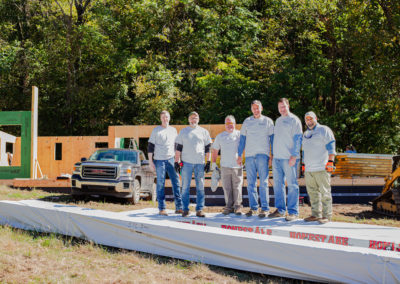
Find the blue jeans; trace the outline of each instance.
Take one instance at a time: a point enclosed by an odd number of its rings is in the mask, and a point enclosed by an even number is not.
[[[182,179],[182,191],[183,211],[189,211],[190,193],[190,183],[192,178],[192,174],[194,171],[194,176],[196,184],[196,196],[197,194],[196,203],[196,211],[202,210],[204,206],[205,202],[204,179],[204,164],[194,164],[183,162],[183,165],[181,173]]]
[[[157,196],[158,206],[159,210],[163,210],[166,208],[165,201],[165,184],[166,174],[167,172],[171,182],[174,196],[175,206],[176,210],[182,210],[182,200],[180,190],[179,177],[174,168],[174,158],[167,160],[153,160],[156,168],[157,182]]]
[[[257,171],[258,173],[260,182],[259,191],[260,195],[261,209],[265,211],[269,211],[269,194],[268,185],[269,165],[268,167],[269,160],[269,156],[265,154],[257,154],[256,156],[246,157],[245,164],[247,175],[247,180],[248,184],[247,188],[250,208],[253,210],[258,210],[257,178]]]
[[[286,208],[289,214],[299,215],[298,209],[299,203],[299,188],[297,178],[297,166],[299,162],[297,158],[295,165],[292,167],[289,166],[289,159],[273,159],[273,176],[274,184],[275,206],[281,214],[286,214]],[[287,202],[287,207],[286,204],[286,198],[285,181],[285,177],[287,184],[288,189]]]

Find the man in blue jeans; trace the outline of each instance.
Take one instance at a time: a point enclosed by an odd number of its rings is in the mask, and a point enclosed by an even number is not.
[[[165,182],[166,174],[167,172],[171,181],[175,202],[176,214],[180,214],[183,212],[182,207],[182,202],[180,190],[179,177],[174,168],[175,141],[178,133],[174,127],[169,126],[170,116],[168,111],[165,110],[160,113],[161,125],[154,128],[148,142],[148,149],[149,163],[151,168],[156,171],[157,179],[157,198],[160,215],[167,215],[165,201]]]
[[[186,218],[189,214],[190,190],[190,185],[193,171],[195,176],[197,198],[196,199],[196,217],[205,217],[203,210],[205,202],[204,181],[204,172],[209,172],[210,168],[210,162],[211,154],[210,149],[211,143],[211,139],[208,131],[198,125],[199,121],[199,116],[197,112],[191,112],[189,115],[189,126],[181,130],[176,140],[177,147],[175,154],[175,163],[177,164],[181,159],[183,163],[181,174],[182,178],[182,191],[183,211],[182,216]]]
[[[258,172],[260,183],[259,191],[260,195],[261,209],[258,215],[260,218],[264,218],[268,214],[269,208],[268,178],[269,170],[270,146],[273,139],[274,128],[273,121],[269,118],[261,114],[263,109],[260,101],[254,100],[251,104],[251,109],[253,116],[246,118],[241,127],[237,162],[240,166],[242,162],[242,154],[245,149],[245,164],[247,175],[247,188],[250,206],[250,210],[246,214],[247,217],[257,214],[258,208],[259,207],[257,189],[257,172]]]
[[[278,110],[281,115],[276,121],[274,130],[273,153],[273,174],[275,203],[276,211],[269,215],[269,218],[284,217],[288,210],[288,214],[285,219],[288,221],[292,221],[297,219],[299,214],[298,210],[299,198],[299,188],[297,178],[297,166],[299,162],[302,137],[302,125],[300,119],[295,115],[290,112],[289,105],[289,101],[285,98],[281,98],[278,102]],[[287,182],[288,192],[286,205],[285,177]]]

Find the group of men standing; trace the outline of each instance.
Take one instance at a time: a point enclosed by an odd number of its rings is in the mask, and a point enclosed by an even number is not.
[[[250,209],[245,213],[247,217],[257,215],[261,218],[267,217],[271,218],[284,217],[288,221],[297,220],[299,215],[299,203],[298,168],[301,148],[303,152],[303,159],[305,167],[305,176],[307,191],[310,199],[312,215],[303,220],[325,223],[330,221],[332,213],[332,201],[330,183],[330,175],[334,168],[335,146],[335,139],[330,127],[318,124],[315,112],[307,112],[305,116],[306,130],[303,134],[301,120],[290,111],[289,101],[285,98],[281,98],[278,103],[278,110],[281,116],[274,123],[269,117],[262,115],[262,103],[255,99],[251,104],[252,116],[245,119],[240,130],[236,130],[236,120],[231,114],[225,118],[225,131],[217,135],[213,144],[208,130],[199,126],[199,115],[195,111],[189,114],[189,126],[181,130],[178,134],[175,128],[169,126],[170,115],[166,110],[161,113],[161,126],[157,126],[150,136],[148,148],[150,165],[157,173],[157,195],[159,214],[166,215],[164,186],[166,173],[170,176],[175,200],[176,212],[184,217],[189,216],[190,185],[193,172],[196,185],[196,217],[206,217],[203,210],[205,201],[204,184],[204,174],[211,170],[220,172],[226,205],[222,212],[226,215],[232,213],[242,215],[243,161],[247,172],[247,189]],[[269,194],[268,185],[269,169],[272,164],[276,211],[269,213]],[[179,172],[182,177],[182,195],[179,184]],[[257,173],[259,178],[259,195],[257,191]],[[220,153],[220,168],[216,163]],[[288,189],[286,197],[286,183]]]

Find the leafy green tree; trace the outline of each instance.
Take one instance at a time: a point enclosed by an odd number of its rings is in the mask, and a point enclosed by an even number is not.
[[[193,110],[200,111],[201,123],[221,123],[227,114],[234,114],[239,122],[251,114],[249,105],[252,100],[259,99],[263,102],[265,114],[274,119],[279,116],[275,102],[281,97],[289,98],[292,111],[300,117],[308,110],[314,110],[322,123],[329,125],[335,133],[339,150],[351,142],[359,152],[378,153],[393,153],[399,150],[400,140],[400,77],[399,56],[400,7],[395,0],[336,0],[332,1],[264,0],[153,0],[108,0],[0,0],[0,110],[30,110],[31,85],[37,85],[40,91],[39,114],[39,135],[95,135],[106,134],[109,125],[124,124],[158,124],[158,112],[167,108],[172,114],[172,123],[187,123],[187,114]]]

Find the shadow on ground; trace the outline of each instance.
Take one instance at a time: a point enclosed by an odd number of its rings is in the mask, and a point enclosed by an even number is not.
[[[349,212],[341,213],[339,214],[348,217],[352,217],[359,220],[364,219],[374,219],[378,220],[382,219],[388,219],[399,220],[399,217],[390,215],[387,215],[372,211],[372,207],[370,211],[354,212]]]
[[[124,199],[121,199],[113,197],[107,197],[101,196],[103,197],[88,196],[80,197],[78,198],[71,195],[50,195],[52,196],[47,196],[39,199],[39,200],[57,203],[79,204],[83,204],[91,202],[106,203],[118,204],[123,205],[129,205],[130,203]]]

